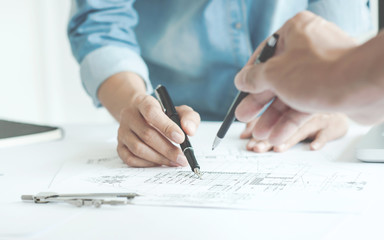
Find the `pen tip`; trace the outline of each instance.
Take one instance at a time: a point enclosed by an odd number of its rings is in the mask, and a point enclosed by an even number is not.
[[[199,168],[195,168],[194,171],[194,172],[198,177],[201,181],[202,180],[202,176],[201,172]]]
[[[216,137],[213,143],[212,148],[212,152],[220,143],[221,139],[220,138],[216,136]]]

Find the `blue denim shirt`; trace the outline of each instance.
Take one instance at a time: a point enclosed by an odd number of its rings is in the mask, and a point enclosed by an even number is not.
[[[149,95],[155,86],[161,84],[166,86],[176,105],[189,105],[201,114],[202,120],[222,120],[237,92],[234,86],[234,76],[245,64],[259,43],[283,25],[285,21],[300,11],[307,9],[336,24],[354,37],[370,28],[369,0],[219,0],[138,0],[74,0],[71,19],[68,28],[68,33],[74,55],[81,66],[81,76],[84,87],[93,100],[96,106],[100,106],[97,96],[97,91],[102,82],[114,74],[124,71],[135,72],[144,79]]]

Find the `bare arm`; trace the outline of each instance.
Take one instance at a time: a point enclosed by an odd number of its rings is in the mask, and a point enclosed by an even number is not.
[[[384,108],[384,32],[381,32],[379,35],[364,44],[349,51],[339,59],[335,67],[336,74],[333,77],[333,81],[339,81],[343,84],[345,89],[344,94],[340,96],[338,108],[342,111],[346,112],[350,117],[360,122],[369,124],[384,121],[384,111],[379,111]]]

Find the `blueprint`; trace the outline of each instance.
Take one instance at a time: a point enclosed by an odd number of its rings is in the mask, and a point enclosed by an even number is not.
[[[226,208],[283,211],[328,212],[342,212],[352,213],[361,212],[365,206],[360,206],[361,201],[368,202],[374,193],[370,190],[377,181],[371,167],[358,163],[335,162],[328,152],[321,152],[305,151],[299,147],[285,153],[271,153],[259,154],[247,151],[242,148],[244,142],[239,140],[239,144],[224,145],[220,150],[212,152],[208,147],[197,147],[196,154],[203,174],[202,179],[197,178],[188,167],[130,168],[120,160],[112,147],[108,151],[98,152],[67,161],[52,182],[49,190],[62,193],[67,192],[134,192],[140,194],[131,203],[136,204],[164,206]]]

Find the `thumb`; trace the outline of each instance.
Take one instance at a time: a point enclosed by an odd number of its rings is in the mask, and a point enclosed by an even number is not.
[[[248,65],[243,68],[235,77],[235,85],[237,89],[244,92],[255,93],[259,93],[264,91],[267,90],[267,86],[263,80],[263,75],[264,67],[266,63],[261,63],[263,64],[252,65]]]
[[[265,82],[262,81],[266,78],[263,77],[265,70],[266,63],[263,61],[268,61],[266,60],[273,55],[269,55],[266,59],[264,54],[263,58],[262,63],[255,64],[258,57],[263,54],[263,53],[264,49],[269,50],[264,53],[271,54],[275,55],[275,51],[279,45],[275,46],[272,53],[271,50],[273,49],[268,49],[268,41],[272,38],[270,38],[263,41],[258,47],[250,58],[248,62],[244,68],[236,75],[235,80],[235,84],[238,89],[245,92],[255,93],[259,93],[266,90]],[[274,34],[275,41],[278,41],[278,34]],[[274,43],[278,44],[277,42]]]

